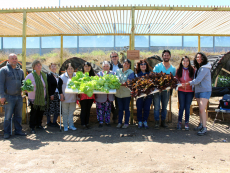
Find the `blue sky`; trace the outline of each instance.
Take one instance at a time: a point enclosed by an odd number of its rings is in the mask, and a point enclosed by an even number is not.
[[[141,4],[148,5],[154,5],[152,4],[159,5],[187,5],[191,6],[202,5],[209,6],[213,5],[218,6],[222,6],[229,5],[229,0],[193,0],[189,1],[181,0],[162,0],[158,1],[150,0],[118,0],[114,1],[102,0],[86,0],[82,1],[78,0],[60,0],[61,7],[62,6],[68,6],[87,5],[128,5],[136,5]],[[59,6],[59,0],[0,0],[0,8],[9,8],[26,7],[30,7]]]

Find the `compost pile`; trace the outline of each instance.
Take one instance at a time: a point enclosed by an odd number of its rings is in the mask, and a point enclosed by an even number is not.
[[[161,91],[166,89],[167,87],[176,88],[178,83],[179,83],[176,77],[173,76],[171,72],[169,75],[162,72],[161,73],[157,73],[151,72],[148,76],[146,73],[146,75],[141,77],[137,77],[131,80],[129,80],[126,82],[126,86],[131,90],[131,95],[132,97],[136,97],[141,95],[144,94],[148,95],[149,94],[153,91],[157,89],[161,92]]]
[[[68,87],[74,90],[76,89],[80,92],[78,93],[82,92],[86,94],[90,97],[93,95],[94,90],[101,91],[107,93],[109,93],[109,90],[112,89],[119,89],[121,84],[120,83],[118,78],[114,75],[110,74],[106,74],[106,71],[103,77],[99,76],[92,76],[90,77],[88,72],[84,73],[84,74],[80,71],[79,70],[76,74],[76,76],[72,77],[70,83],[69,81]]]

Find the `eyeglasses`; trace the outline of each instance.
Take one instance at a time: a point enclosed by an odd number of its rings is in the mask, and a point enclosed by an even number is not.
[[[146,65],[146,63],[141,63],[143,64],[139,64],[142,65]]]
[[[117,56],[111,56],[111,58],[115,57],[119,57]]]

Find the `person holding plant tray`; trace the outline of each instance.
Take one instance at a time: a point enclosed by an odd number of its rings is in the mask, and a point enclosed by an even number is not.
[[[78,96],[80,100],[81,110],[80,116],[81,120],[81,124],[84,130],[85,129],[90,129],[89,122],[90,111],[93,103],[95,99],[95,95],[94,94],[90,97],[86,95],[88,94],[79,94]],[[95,73],[91,65],[91,63],[87,62],[85,62],[83,66],[82,71],[84,73],[88,73],[90,77],[91,76],[95,76]]]
[[[48,88],[50,99],[50,103],[49,108],[45,113],[47,116],[47,125],[50,126],[55,127],[59,127],[59,126],[56,121],[60,113],[60,101],[64,101],[64,97],[62,93],[62,86],[63,82],[62,80],[56,72],[57,68],[57,66],[55,63],[51,63],[49,66],[49,69],[52,71],[47,74]],[[51,122],[50,117],[52,115],[54,115],[53,119],[53,123]],[[60,99],[59,97],[60,94]]]
[[[72,63],[67,63],[65,67],[66,72],[60,76],[61,80],[63,81],[62,90],[62,91],[64,98],[62,101],[62,113],[63,119],[64,131],[68,131],[68,126],[69,124],[69,129],[74,130],[78,129],[74,126],[73,118],[73,114],[76,109],[76,103],[77,95],[75,94],[65,93],[65,89],[68,82],[68,80],[69,80],[76,75],[74,72],[75,67],[74,66]]]
[[[178,122],[177,126],[177,130],[181,130],[182,128],[182,120],[184,109],[185,111],[185,130],[189,130],[189,125],[190,107],[191,103],[194,96],[194,91],[192,90],[192,86],[183,86],[178,88],[178,92],[179,108]],[[176,76],[180,83],[186,83],[193,80],[195,69],[191,66],[190,59],[186,56],[184,56],[181,60],[180,64],[176,72]]]
[[[114,100],[115,99],[114,94],[95,94],[96,105],[97,113],[97,118],[99,122],[99,127],[103,127],[103,122],[105,117],[105,122],[107,126],[110,126],[110,121],[111,107],[112,103]],[[110,63],[108,61],[104,61],[102,64],[102,68],[103,70],[96,74],[99,76],[104,76],[105,73],[115,75],[115,72],[109,70],[110,68]]]
[[[48,109],[49,104],[48,85],[46,74],[41,71],[42,67],[42,65],[40,61],[39,60],[35,60],[34,62],[33,60],[32,66],[33,70],[32,73],[28,74],[25,80],[29,79],[31,80],[34,87],[34,90],[30,92],[28,92],[28,97],[29,103],[31,107],[30,118],[30,123],[31,133],[34,134],[35,134],[35,128],[38,129],[44,129],[42,125],[42,121],[43,115],[45,110]]]
[[[206,115],[205,108],[207,107],[208,101],[211,96],[212,89],[211,82],[211,74],[210,69],[211,71],[211,66],[208,62],[207,58],[205,54],[201,52],[198,52],[195,56],[194,61],[195,69],[196,67],[195,77],[193,80],[186,83],[182,84],[183,87],[193,86],[195,89],[195,97],[199,106],[200,123],[199,124],[194,130],[199,132],[196,134],[202,136],[206,134],[207,130],[206,123]]]
[[[123,129],[128,127],[130,114],[129,106],[131,98],[130,90],[127,88],[125,83],[128,79],[131,80],[134,78],[135,78],[134,72],[130,69],[131,67],[131,62],[129,59],[125,59],[123,64],[123,68],[118,69],[116,73],[116,75],[119,79],[121,84],[120,89],[118,89],[115,96],[117,97],[118,104],[119,110],[119,116],[117,128],[121,128],[121,125]],[[125,112],[125,122],[123,126],[122,126],[123,112],[124,110]]]
[[[149,95],[145,97],[142,97],[138,98],[136,102],[137,110],[138,128],[140,128],[145,127],[143,128],[148,129],[147,121],[149,116],[150,106],[152,102],[153,96],[152,94]],[[148,75],[151,71],[150,67],[146,60],[140,60],[136,65],[136,76],[139,77],[146,75]],[[143,115],[142,113],[143,111]]]

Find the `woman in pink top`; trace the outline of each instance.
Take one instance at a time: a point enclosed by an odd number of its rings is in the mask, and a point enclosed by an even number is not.
[[[177,126],[177,130],[181,130],[183,113],[185,109],[185,130],[189,130],[189,125],[190,107],[191,103],[194,96],[194,93],[192,89],[192,86],[187,85],[178,88],[178,95],[180,107],[179,108],[178,122]],[[186,83],[193,80],[194,72],[195,71],[193,67],[191,66],[190,59],[186,56],[184,56],[181,60],[180,64],[176,72],[176,76],[180,82],[181,84]]]

